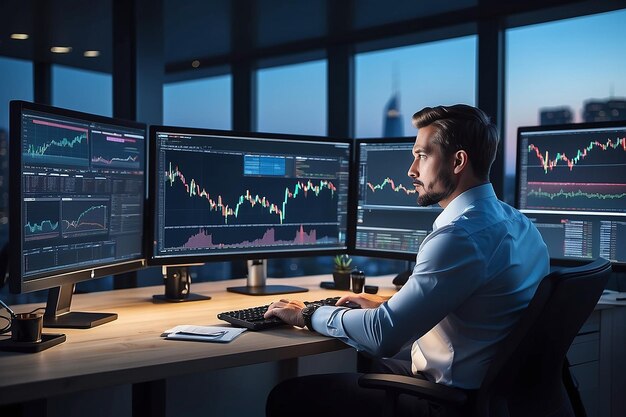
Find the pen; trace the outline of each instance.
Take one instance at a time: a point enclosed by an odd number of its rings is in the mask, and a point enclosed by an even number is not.
[[[195,336],[206,337],[215,338],[220,337],[226,334],[228,332],[226,331],[220,331],[212,333],[206,334],[205,334],[190,332],[179,331],[174,334],[186,335]]]

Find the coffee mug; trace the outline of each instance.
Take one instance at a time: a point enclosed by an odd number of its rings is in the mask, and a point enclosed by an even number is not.
[[[43,323],[43,315],[30,313],[20,313],[13,315],[11,323],[11,339],[16,342],[40,342],[42,333]]]
[[[358,270],[354,270],[351,274],[352,291],[355,293],[360,293],[363,291],[365,280],[365,275],[363,271]]]
[[[190,274],[183,268],[173,268],[168,270],[167,276],[165,279],[165,295],[167,299],[180,300],[188,298],[190,290],[191,278]]]

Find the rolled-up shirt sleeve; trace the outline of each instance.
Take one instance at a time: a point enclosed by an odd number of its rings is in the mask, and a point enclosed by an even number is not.
[[[421,246],[413,272],[405,285],[390,299],[376,309],[352,309],[332,307],[320,307],[312,316],[312,324],[315,331],[321,334],[337,338],[349,345],[378,357],[388,357],[398,352],[406,342],[413,338],[422,336],[458,306],[477,288],[482,284],[481,280],[485,275],[485,262],[474,241],[462,230],[455,229],[451,226],[445,226],[428,236]]]

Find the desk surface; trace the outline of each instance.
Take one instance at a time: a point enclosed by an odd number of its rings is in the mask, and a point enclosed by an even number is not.
[[[284,284],[308,287],[310,292],[278,296],[247,296],[225,292],[225,286],[245,285],[245,279],[206,283],[194,283],[192,292],[211,296],[212,300],[178,303],[152,303],[152,294],[164,292],[162,286],[75,295],[72,302],[72,311],[114,312],[118,314],[117,320],[92,329],[44,329],[44,333],[66,333],[66,342],[42,352],[31,354],[0,352],[0,405],[26,401],[61,394],[121,384],[144,382],[178,375],[287,359],[344,349],[348,346],[337,340],[321,336],[307,330],[288,327],[259,332],[245,332],[233,342],[226,344],[165,340],[159,336],[163,330],[182,324],[207,325],[228,325],[215,317],[221,312],[267,304],[282,297],[311,301],[346,294],[345,291],[319,289],[320,281],[329,279],[328,275],[285,279],[269,279],[267,284]],[[368,284],[380,286],[379,294],[390,295],[394,292],[390,277],[368,278]],[[38,306],[22,305],[15,308],[16,312],[27,312]]]

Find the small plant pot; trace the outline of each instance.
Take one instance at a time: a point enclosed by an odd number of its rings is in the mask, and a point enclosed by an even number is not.
[[[335,271],[334,273],[333,271],[333,279],[335,284],[335,288],[339,290],[349,290],[350,288],[350,272],[339,272]]]

